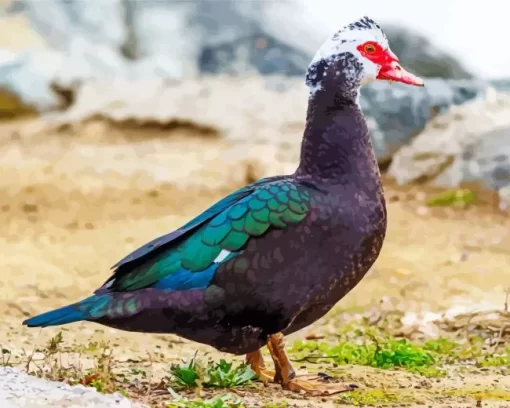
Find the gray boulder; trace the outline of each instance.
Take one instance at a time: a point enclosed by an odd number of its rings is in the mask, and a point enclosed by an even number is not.
[[[481,181],[487,187],[499,190],[506,187],[510,187],[510,124],[482,134],[473,143],[466,147],[462,154],[462,160],[464,165],[462,171],[462,181]]]
[[[311,59],[309,54],[293,48],[274,37],[268,35],[262,31],[239,38],[234,41],[215,46],[204,46],[198,61],[200,72],[204,74],[214,74],[225,73],[233,75],[239,75],[251,71],[263,75],[270,75],[277,74],[289,76],[304,76],[306,69]]]
[[[461,106],[451,107],[449,111],[431,120],[422,132],[414,138],[410,144],[401,148],[394,156],[388,173],[401,185],[419,181],[438,186],[456,187],[469,182],[476,182],[484,187],[497,190],[506,189],[510,186],[510,114],[510,95],[498,92],[491,88],[475,99]]]
[[[371,131],[374,141],[374,146],[380,163],[388,162],[397,150],[408,143],[425,127],[426,123],[436,115],[447,112],[451,106],[463,104],[484,93],[488,86],[493,86],[505,92],[510,81],[493,84],[484,81],[474,80],[456,80],[428,79],[424,88],[411,87],[401,84],[391,84],[383,82],[377,82],[362,88],[360,103],[366,115],[374,119]]]

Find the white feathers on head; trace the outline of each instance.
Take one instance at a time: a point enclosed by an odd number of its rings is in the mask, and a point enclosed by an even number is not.
[[[379,25],[375,21],[370,18],[365,16],[349,24],[338,31],[326,41],[319,49],[313,58],[310,64],[310,68],[322,61],[328,61],[343,53],[350,53],[354,55],[363,66],[363,75],[360,81],[360,85],[364,85],[375,80],[380,70],[379,66],[361,55],[361,53],[357,50],[357,46],[368,41],[372,41],[376,42],[386,50],[389,46],[388,41],[386,36]],[[321,86],[318,84],[314,84],[315,89]]]

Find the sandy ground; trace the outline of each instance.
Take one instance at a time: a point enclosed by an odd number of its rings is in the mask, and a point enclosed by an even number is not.
[[[28,353],[57,333],[59,329],[33,330],[22,328],[21,321],[26,317],[85,297],[106,280],[111,266],[127,253],[149,240],[178,226],[228,192],[260,175],[252,163],[264,151],[262,146],[243,147],[244,156],[224,153],[238,150],[216,135],[184,129],[119,127],[102,122],[92,122],[77,128],[69,127],[53,132],[20,131],[38,125],[30,122],[23,124],[2,124],[0,131],[0,225],[0,266],[2,273],[0,284],[0,344],[17,355]],[[398,188],[387,180],[389,231],[381,256],[365,280],[339,303],[330,320],[340,312],[363,311],[382,304],[419,314],[426,311],[503,309],[506,287],[510,287],[510,220],[507,214],[497,213],[490,194],[482,195],[483,203],[468,209],[429,209],[423,204],[432,191],[424,188]],[[169,336],[130,334],[89,324],[77,324],[65,327],[64,336],[69,343],[105,339],[115,345],[118,361],[128,364],[144,358],[150,353],[157,355],[153,362],[160,367],[199,350],[218,356],[211,349]],[[458,378],[450,378],[433,385],[419,386],[423,379],[403,373],[377,375],[374,370],[354,366],[347,371],[354,380],[370,386],[413,389],[431,406],[443,406],[434,396],[438,388],[458,389]],[[479,375],[466,379],[468,385],[510,391],[510,378]],[[300,405],[318,406],[327,404],[286,395]],[[468,406],[464,397],[448,399],[444,406]],[[319,331],[327,319],[293,337],[301,338],[311,331]],[[264,168],[262,172],[276,172],[294,164],[278,162],[273,169]],[[246,399],[255,401],[258,394],[247,392]],[[494,401],[484,407],[510,406]]]

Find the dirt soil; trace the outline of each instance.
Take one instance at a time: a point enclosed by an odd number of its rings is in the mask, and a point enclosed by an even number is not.
[[[97,121],[53,131],[39,131],[37,121],[0,125],[0,225],[1,278],[0,285],[0,345],[21,360],[63,328],[25,329],[20,322],[28,316],[75,301],[88,295],[106,280],[111,266],[129,252],[148,241],[177,227],[230,191],[268,172],[274,172],[293,163],[276,163],[274,168],[260,170],[254,163],[263,155],[264,147],[246,145],[240,151],[215,134],[178,128],[123,126]],[[510,287],[510,220],[507,214],[497,212],[491,193],[481,193],[481,203],[469,208],[431,209],[424,202],[435,191],[424,187],[398,188],[389,180],[385,180],[389,215],[389,228],[382,254],[369,274],[323,321],[294,335],[290,340],[329,330],[337,316],[380,308],[406,311],[408,331],[432,336],[424,322],[430,312],[469,313],[487,310],[503,311],[505,288]],[[469,396],[472,390],[510,395],[510,377],[482,372],[433,380],[399,371],[382,371],[358,366],[345,368],[345,376],[363,388],[387,389],[411,395],[409,406],[475,407],[475,399]],[[152,357],[151,370],[156,379],[177,359],[192,356],[198,349],[202,355],[231,358],[206,347],[171,336],[126,333],[88,323],[65,326],[64,337],[67,344],[85,344],[91,341],[107,340],[115,346],[115,357],[119,366],[132,367]],[[271,387],[239,392],[252,407],[281,397],[298,406],[334,406],[335,399],[309,399]],[[510,407],[510,402],[489,398],[482,403],[488,407]]]

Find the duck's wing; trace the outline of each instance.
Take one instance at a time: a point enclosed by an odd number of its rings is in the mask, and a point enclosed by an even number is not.
[[[180,228],[141,247],[116,264],[114,273],[96,293],[133,291],[145,288],[153,288],[165,290],[180,290],[203,289],[207,287],[218,267],[236,256],[244,247],[250,238],[263,235],[271,228],[284,228],[289,225],[298,223],[307,216],[310,206],[310,194],[308,188],[296,184],[291,177],[271,177],[251,184],[229,195]]]

